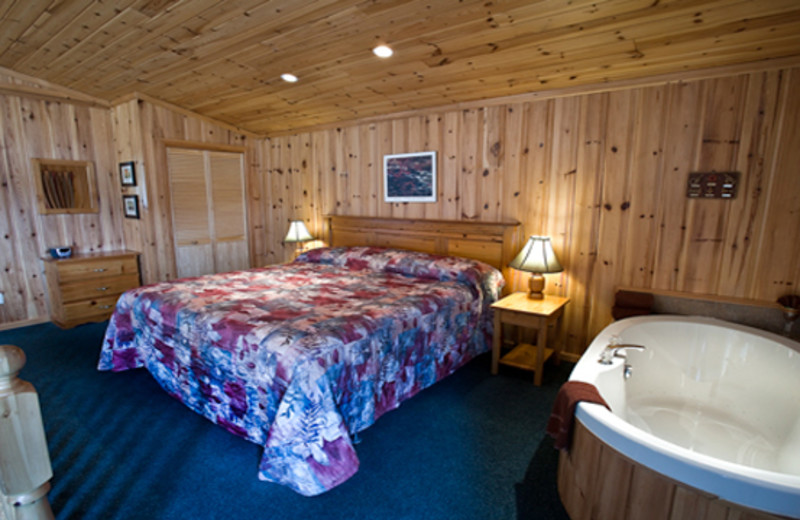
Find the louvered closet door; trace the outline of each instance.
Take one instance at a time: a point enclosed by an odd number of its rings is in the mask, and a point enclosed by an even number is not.
[[[177,272],[179,278],[211,273],[215,271],[210,219],[208,188],[206,169],[206,152],[195,150],[168,148],[167,152],[170,187]]]
[[[209,152],[210,177],[213,219],[214,252],[215,268],[218,273],[249,268],[249,258],[246,237],[246,229],[243,178],[243,154],[223,152]]]
[[[249,267],[249,256],[246,235],[246,218],[244,200],[243,169],[243,154],[239,153],[173,148],[167,148],[177,269],[178,277],[194,276],[216,272],[224,272]]]

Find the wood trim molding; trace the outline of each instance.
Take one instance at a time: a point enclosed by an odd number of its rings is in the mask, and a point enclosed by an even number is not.
[[[246,153],[247,148],[243,146],[222,144],[217,143],[170,139],[162,139],[161,141],[165,147],[204,150],[240,153]]]
[[[50,320],[49,316],[32,319],[17,321],[6,323],[0,323],[0,331],[9,330],[20,328],[28,326],[40,324],[49,322]]]
[[[0,66],[0,75],[10,77],[21,82],[17,83],[0,79],[0,94],[14,95],[38,98],[53,101],[66,101],[77,104],[103,108],[110,108],[111,104],[105,100],[98,98],[30,76]]]

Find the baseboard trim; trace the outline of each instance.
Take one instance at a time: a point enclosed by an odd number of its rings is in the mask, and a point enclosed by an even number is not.
[[[0,323],[0,331],[13,329],[20,328],[32,325],[40,324],[50,322],[49,318],[45,317],[46,318],[40,318],[18,321],[7,323]]]

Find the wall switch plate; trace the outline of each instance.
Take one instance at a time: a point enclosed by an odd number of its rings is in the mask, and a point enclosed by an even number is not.
[[[686,194],[688,198],[721,199],[733,199],[736,197],[740,174],[739,172],[694,172],[689,174]]]

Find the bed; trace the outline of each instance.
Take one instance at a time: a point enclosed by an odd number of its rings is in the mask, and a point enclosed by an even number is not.
[[[164,282],[137,288],[122,295],[110,320],[97,368],[116,371],[145,367],[167,392],[190,408],[237,435],[265,447],[257,470],[260,479],[286,485],[306,496],[317,495],[343,483],[358,470],[358,459],[353,445],[356,434],[374,423],[380,416],[489,349],[492,331],[489,305],[498,298],[504,284],[501,272],[483,261],[431,253],[470,250],[499,267],[507,263],[509,237],[516,237],[514,224],[501,225],[497,234],[463,232],[461,223],[442,223],[427,230],[430,221],[384,221],[331,218],[328,222],[331,246],[308,251],[289,264]],[[382,247],[393,235],[409,249],[401,250]],[[396,228],[370,235],[369,227],[391,228]],[[365,245],[351,244],[357,234]]]

